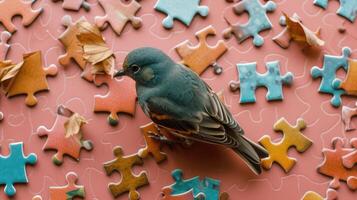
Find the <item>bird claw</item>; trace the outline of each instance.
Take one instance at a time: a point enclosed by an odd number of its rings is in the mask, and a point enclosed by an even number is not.
[[[177,142],[169,139],[165,136],[160,134],[152,133],[154,132],[149,132],[149,138],[153,138],[152,139],[157,141],[161,143],[159,144],[164,144],[168,146],[169,146],[170,149],[173,149],[174,144],[177,144]]]

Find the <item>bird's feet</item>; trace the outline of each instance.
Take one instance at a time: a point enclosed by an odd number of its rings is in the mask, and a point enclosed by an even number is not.
[[[164,144],[168,146],[169,146],[170,149],[172,149],[175,143],[176,145],[177,143],[177,141],[171,140],[165,136],[159,133],[159,134],[153,132],[149,132],[149,137],[157,141],[161,143],[159,144]]]

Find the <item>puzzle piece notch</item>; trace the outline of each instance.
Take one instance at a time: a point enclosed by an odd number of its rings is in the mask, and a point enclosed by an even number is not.
[[[259,142],[269,153],[269,157],[265,158],[261,160],[263,168],[267,169],[271,169],[273,163],[275,162],[281,166],[287,174],[293,167],[297,161],[296,159],[288,156],[288,151],[290,147],[295,147],[298,152],[302,153],[306,151],[313,143],[310,139],[303,135],[301,131],[306,128],[306,124],[304,120],[300,118],[297,121],[297,125],[293,126],[288,123],[285,118],[280,118],[274,125],[274,131],[280,131],[283,135],[282,139],[276,143],[272,142],[270,136],[266,135],[261,138]]]
[[[340,89],[344,90],[347,95],[356,96],[357,96],[357,83],[356,85],[357,79],[357,60],[348,60],[348,66],[349,64],[347,75],[344,81],[339,80],[341,79],[336,78],[333,82],[333,88],[338,90]]]
[[[209,10],[210,9],[206,6],[200,6],[200,0],[158,0],[154,7],[157,11],[161,12],[166,14],[167,16],[162,22],[162,26],[163,24],[164,28],[169,29],[173,28],[174,23],[174,19],[181,21],[184,25],[189,26],[191,23],[194,17],[197,13],[201,16],[204,17],[208,16]]]
[[[351,122],[352,118],[357,116],[357,101],[356,104],[354,108],[349,107],[345,106],[342,107],[342,117],[341,117],[343,122],[345,126],[345,131],[350,131],[355,130],[355,127],[352,127]]]
[[[312,191],[309,191],[305,193],[302,199],[303,200],[337,200],[337,191],[333,189],[331,189],[329,188],[326,193],[326,198],[324,198],[317,193]]]
[[[272,61],[266,63],[266,67],[267,71],[263,74],[258,73],[256,70],[256,62],[250,63],[241,64],[237,64],[237,70],[239,73],[239,81],[230,81],[230,87],[231,91],[235,91],[240,89],[240,103],[252,103],[256,102],[255,91],[257,87],[267,87],[268,91],[265,98],[269,101],[278,100],[283,100],[283,92],[282,85],[291,85],[295,76],[290,72],[286,73],[285,75],[281,76],[280,72],[280,68],[279,61]]]
[[[337,14],[347,19],[351,22],[353,23],[355,21],[357,14],[357,2],[352,0],[339,0],[340,4],[340,6],[338,10],[337,9]],[[314,0],[314,5],[318,6],[324,9],[327,9],[328,3],[329,0]]]
[[[37,160],[36,154],[32,153],[27,156],[24,155],[23,146],[22,141],[17,143],[12,143],[9,145],[10,153],[9,155],[5,156],[0,155],[0,168],[3,170],[0,170],[0,183],[1,185],[5,184],[4,192],[8,196],[13,196],[16,194],[16,190],[14,186],[15,183],[28,183],[29,181],[27,177],[26,170],[26,165],[32,165],[36,164]]]
[[[108,176],[115,171],[121,173],[121,181],[118,183],[109,183],[108,186],[113,196],[116,197],[126,192],[129,192],[129,200],[137,200],[140,198],[140,194],[138,193],[137,188],[144,186],[149,184],[147,176],[145,171],[143,171],[138,175],[134,175],[130,169],[135,165],[142,165],[143,163],[142,159],[136,154],[128,156],[124,156],[123,151],[121,147],[117,146],[113,150],[115,158],[114,160],[104,163],[104,168]]]
[[[106,15],[102,16],[99,16],[95,17],[95,23],[99,28],[103,30],[103,29],[107,28],[107,24],[110,24],[112,28],[117,35],[120,35],[124,28],[127,23],[130,22],[134,29],[139,29],[142,25],[142,19],[139,17],[135,17],[136,13],[140,10],[141,6],[136,0],[131,0],[130,4],[125,4],[121,1],[115,0],[98,0],[99,3],[105,11]]]
[[[0,21],[1,23],[5,28],[5,29],[11,33],[13,33],[17,30],[15,26],[12,22],[13,17],[18,15],[22,16],[22,23],[24,26],[28,26],[41,14],[44,8],[40,8],[36,10],[32,9],[32,5],[36,0],[27,1],[21,0],[3,0],[1,1],[0,2],[0,13],[2,13],[0,17]]]
[[[325,55],[324,56],[323,67],[321,68],[314,66],[311,70],[311,75],[313,79],[320,78],[322,79],[318,90],[319,92],[324,93],[330,94],[333,96],[330,102],[335,107],[339,107],[341,104],[341,95],[345,94],[345,91],[341,89],[336,89],[333,87],[334,83],[334,81],[336,78],[336,72],[340,69],[342,69],[346,71],[348,70],[348,59],[351,54],[351,49],[348,47],[343,47],[341,56]]]
[[[6,60],[6,58],[8,51],[10,47],[10,44],[9,46],[8,42],[10,39],[12,35],[10,35],[12,34],[6,31],[2,31],[4,32],[1,32],[0,37],[0,60]]]
[[[84,0],[51,0],[54,2],[63,1],[62,6],[62,8],[67,10],[78,11],[81,7],[85,9],[87,11],[91,10],[90,9],[90,4]]]
[[[262,31],[267,30],[272,28],[272,25],[267,15],[267,12],[272,12],[277,8],[276,4],[272,1],[268,1],[263,6],[259,0],[242,0],[233,7],[234,12],[239,15],[245,12],[249,13],[249,19],[247,23],[243,24],[232,24],[226,20],[230,27],[223,31],[224,38],[229,39],[233,34],[240,43],[244,41],[249,37],[253,37],[253,44],[257,47],[261,47],[264,43],[264,38],[258,34]]]
[[[199,75],[203,73],[207,67],[212,66],[214,69],[214,73],[218,75],[222,73],[223,71],[222,67],[218,66],[216,62],[227,50],[228,48],[223,40],[218,41],[215,46],[209,46],[206,41],[207,37],[216,35],[216,32],[213,26],[210,25],[199,31],[195,35],[199,42],[197,45],[194,45],[188,40],[185,41],[176,46],[175,49],[179,55],[182,59],[182,63],[190,68],[194,71]]]
[[[350,142],[351,146],[355,149],[352,152],[347,154],[342,157],[343,161],[343,165],[346,167],[351,169],[352,168],[356,165],[357,165],[357,138],[353,138],[353,140],[352,138]]]

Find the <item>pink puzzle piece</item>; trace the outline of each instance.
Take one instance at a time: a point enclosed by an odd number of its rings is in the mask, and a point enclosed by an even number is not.
[[[17,15],[23,16],[22,17],[22,24],[25,26],[29,26],[39,15],[43,10],[44,9],[40,8],[36,10],[32,9],[32,5],[36,0],[29,1],[19,0],[3,0],[1,1],[0,2],[0,21],[5,28],[10,32],[12,33],[16,31],[17,30],[15,26],[12,22],[12,18]]]
[[[350,142],[351,146],[354,147],[354,151],[342,157],[343,161],[343,165],[348,168],[353,168],[357,163],[357,138],[353,138]]]
[[[129,78],[125,77],[120,80],[114,79],[107,75],[97,75],[94,82],[98,87],[106,83],[108,87],[108,92],[105,96],[99,95],[95,95],[95,99],[94,112],[109,112],[110,114],[108,118],[108,121],[110,125],[114,126],[118,124],[118,117],[117,113],[121,112],[122,113],[126,113],[131,115],[135,115],[136,103],[136,97],[135,82]]]
[[[87,11],[91,10],[90,9],[90,4],[84,0],[63,0],[63,4],[62,5],[63,9],[71,10],[76,11],[77,11],[82,7]],[[53,0],[51,1],[56,2],[60,1],[62,0]]]
[[[11,34],[9,32],[5,31],[3,31],[0,35],[0,60],[6,60],[6,58],[8,51],[10,47],[10,45],[8,43],[9,38],[10,40]]]
[[[104,29],[107,27],[107,23],[110,24],[116,34],[120,35],[125,26],[128,22],[131,22],[132,26],[136,29],[140,28],[142,24],[142,19],[134,15],[140,10],[141,6],[136,0],[130,0],[132,1],[128,4],[124,4],[121,0],[98,0],[100,4],[103,8],[106,14],[107,15],[101,16],[99,16],[95,17],[95,22],[98,27],[102,29]]]
[[[355,129],[353,126],[352,128],[351,121],[354,116],[357,116],[357,101],[356,103],[356,107],[352,108],[351,107],[343,106],[342,111],[342,120],[345,125],[345,130],[347,131],[351,131]]]

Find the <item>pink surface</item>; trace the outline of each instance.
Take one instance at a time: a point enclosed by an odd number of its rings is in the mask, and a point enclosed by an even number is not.
[[[357,58],[357,34],[356,23],[352,24],[334,13],[339,6],[338,1],[330,1],[327,11],[313,5],[313,0],[277,0],[278,9],[269,16],[275,28],[262,33],[266,43],[260,48],[255,48],[250,39],[238,45],[234,38],[228,41],[229,50],[219,61],[225,72],[220,76],[214,75],[212,69],[207,70],[202,76],[215,91],[223,90],[227,105],[250,138],[256,141],[265,134],[269,134],[273,139],[282,137],[272,130],[273,124],[281,117],[285,117],[292,125],[300,116],[308,123],[304,134],[315,142],[313,146],[301,155],[294,150],[289,151],[289,155],[299,160],[290,173],[286,174],[278,165],[274,165],[270,171],[266,171],[260,176],[255,176],[231,150],[203,144],[196,144],[190,149],[175,148],[174,150],[165,149],[168,155],[168,160],[158,166],[153,159],[146,159],[144,166],[134,168],[135,173],[146,169],[151,185],[138,189],[143,200],[160,199],[161,188],[173,182],[170,174],[173,169],[182,168],[186,178],[198,175],[222,180],[221,190],[229,193],[232,199],[247,199],[251,200],[272,199],[300,199],[306,191],[313,190],[324,196],[330,179],[317,173],[316,168],[323,160],[321,149],[330,146],[331,139],[336,136],[351,138],[357,136],[357,131],[346,133],[340,116],[341,109],[334,109],[329,102],[331,96],[318,93],[319,80],[313,81],[310,75],[311,66],[322,66],[322,57],[324,53],[339,55],[342,47],[348,45],[353,51],[352,57]],[[54,3],[50,0],[39,0],[34,4],[34,8],[43,7],[44,11],[28,29],[22,27],[20,18],[15,18],[14,22],[18,30],[10,40],[12,47],[7,58],[16,62],[21,61],[23,53],[39,50],[43,52],[45,66],[55,64],[60,67],[57,77],[49,79],[50,92],[38,94],[39,104],[31,109],[24,104],[24,97],[1,98],[0,106],[5,115],[5,120],[0,124],[1,154],[8,154],[8,142],[23,141],[26,155],[33,151],[39,156],[37,165],[27,167],[30,183],[26,185],[16,185],[17,193],[15,199],[30,199],[37,194],[41,194],[47,200],[49,195],[48,187],[54,185],[65,185],[65,174],[71,171],[77,172],[79,178],[78,185],[85,185],[86,199],[113,199],[107,188],[107,183],[119,181],[120,175],[106,176],[102,164],[113,159],[112,148],[117,145],[122,146],[126,155],[136,153],[145,143],[138,127],[150,122],[138,106],[134,118],[128,115],[119,115],[119,126],[111,127],[106,123],[107,114],[98,114],[93,112],[94,102],[94,95],[104,95],[108,92],[105,86],[99,88],[80,78],[80,68],[73,63],[65,69],[57,63],[57,58],[65,52],[57,38],[65,30],[61,23],[61,18],[66,14],[72,15],[74,22],[83,15],[93,24],[95,16],[104,15],[102,8],[93,0],[88,1],[92,6],[90,12],[86,12],[82,9],[78,12],[64,11],[61,6],[62,2]],[[118,38],[109,26],[103,33],[107,42],[114,50],[119,68],[127,52],[135,48],[145,46],[153,46],[162,49],[175,59],[180,60],[173,47],[187,39],[196,42],[195,32],[209,25],[213,25],[217,29],[218,37],[209,40],[209,44],[214,44],[217,38],[221,38],[221,31],[227,27],[223,15],[233,22],[247,20],[247,15],[235,16],[230,8],[232,4],[227,3],[223,0],[202,0],[202,4],[210,6],[210,12],[207,18],[196,17],[189,28],[176,21],[173,30],[167,31],[160,25],[164,15],[153,10],[155,1],[140,1],[142,8],[137,14],[143,18],[143,27],[135,31],[129,24]],[[40,139],[35,133],[38,126],[52,127],[56,118],[55,111],[58,104],[62,104],[83,115],[89,120],[89,124],[84,126],[85,138],[93,141],[94,147],[92,152],[82,151],[79,163],[66,156],[63,165],[59,167],[52,164],[51,159],[54,152],[42,152],[45,139]],[[239,105],[239,93],[230,93],[228,85],[229,81],[238,79],[235,63],[256,61],[260,72],[264,72],[264,62],[279,59],[283,73],[291,70],[296,76],[292,87],[284,87],[284,101],[274,102],[265,102],[265,89],[257,89],[257,104]],[[321,37],[327,42],[321,53],[314,56],[307,56],[301,50],[300,46],[293,42],[287,51],[281,48],[270,39],[283,29],[278,23],[282,11],[292,15],[294,11],[301,17],[305,25],[313,30],[322,27]],[[339,199],[351,200],[356,198],[356,193],[350,192],[344,183],[338,192]],[[354,106],[354,99],[343,97],[344,105]],[[343,35],[337,31],[343,21],[347,32]],[[0,199],[7,199],[4,194],[1,186]],[[126,193],[116,199],[127,199]]]

